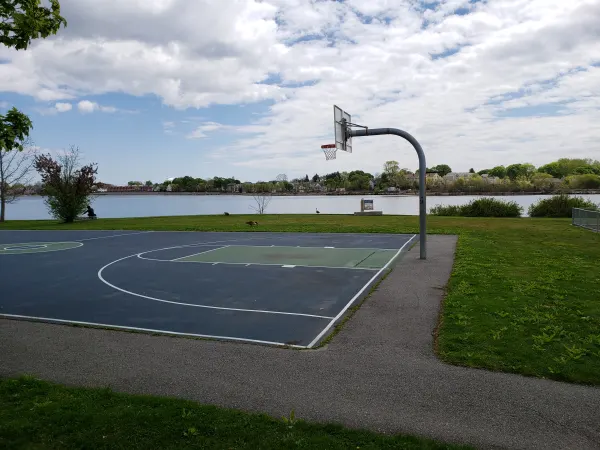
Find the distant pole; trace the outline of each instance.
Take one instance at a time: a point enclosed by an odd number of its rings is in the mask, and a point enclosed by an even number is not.
[[[371,129],[370,128],[358,130],[349,130],[349,136],[354,137],[384,135],[394,135],[402,137],[411,143],[416,151],[419,159],[419,194],[420,238],[420,259],[426,260],[426,216],[427,212],[426,207],[426,160],[424,152],[418,141],[409,133],[399,129],[393,128],[383,128]]]

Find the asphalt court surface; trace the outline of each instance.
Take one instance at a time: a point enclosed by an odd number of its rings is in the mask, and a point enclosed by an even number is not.
[[[0,283],[3,294],[0,300],[0,316],[88,324],[272,344],[312,347],[325,337],[350,306],[368,294],[370,286],[386,273],[417,239],[415,235],[363,234],[165,232],[113,231],[0,231]]]

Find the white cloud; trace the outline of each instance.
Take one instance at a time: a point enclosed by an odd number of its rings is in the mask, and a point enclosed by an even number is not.
[[[70,111],[72,108],[72,104],[70,103],[58,102],[55,104],[55,108],[59,113],[66,112]]]
[[[79,111],[84,114],[88,113],[92,113],[96,111],[104,112],[109,113],[113,113],[117,111],[117,108],[110,106],[102,106],[97,103],[86,100],[81,100],[77,105]]]
[[[11,62],[0,66],[0,80],[3,90],[31,95],[42,101],[70,100],[116,92],[158,96],[167,105],[179,109],[208,107],[214,104],[239,104],[268,100],[273,105],[250,124],[235,128],[238,138],[233,143],[212,153],[213,158],[253,171],[329,171],[361,168],[374,172],[388,159],[399,159],[402,166],[416,168],[416,158],[409,144],[394,137],[356,138],[353,155],[340,154],[337,160],[325,164],[319,145],[333,141],[332,104],[338,104],[353,114],[353,121],[373,127],[400,127],[412,133],[424,146],[429,164],[447,163],[458,170],[524,161],[541,164],[562,156],[598,157],[600,149],[600,104],[600,3],[596,0],[509,0],[473,3],[466,0],[442,0],[433,9],[416,0],[357,0],[316,2],[308,0],[223,0],[216,2],[117,0],[62,0],[60,6],[70,25],[59,33],[60,37],[40,40],[24,53],[0,48],[0,58]],[[187,138],[202,138],[225,127],[210,121],[210,109],[204,110],[202,122]],[[84,100],[76,104],[80,112],[113,112],[117,109]],[[471,13],[459,16],[454,12],[466,9]],[[175,126],[163,126],[168,134]],[[269,77],[278,82],[264,84]]]
[[[193,139],[204,138],[208,137],[207,133],[230,127],[228,127],[220,123],[212,122],[204,122],[194,130],[186,136],[189,139]]]

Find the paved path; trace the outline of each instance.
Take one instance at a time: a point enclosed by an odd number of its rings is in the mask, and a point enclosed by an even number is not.
[[[109,386],[118,391],[183,397],[207,403],[282,416],[294,409],[299,417],[309,420],[335,422],[386,432],[403,432],[431,437],[450,442],[469,443],[481,448],[561,449],[600,449],[600,389],[506,374],[450,366],[437,361],[432,352],[432,331],[436,323],[443,288],[450,274],[456,238],[445,236],[433,236],[429,238],[428,261],[419,261],[417,246],[405,257],[329,346],[319,350],[307,351],[286,350],[252,345],[194,340],[18,321],[0,320],[0,375],[29,374],[64,384],[94,386]]]

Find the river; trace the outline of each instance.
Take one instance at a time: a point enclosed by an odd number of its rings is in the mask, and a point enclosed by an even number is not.
[[[251,196],[233,195],[150,195],[102,195],[95,198],[92,205],[97,215],[101,218],[143,217],[154,216],[199,215],[221,214],[225,212],[232,214],[245,214],[254,213],[251,207],[257,205]],[[266,210],[267,214],[312,214],[318,210],[323,214],[351,214],[360,210],[360,198],[374,199],[374,209],[383,211],[383,215],[418,215],[419,205],[417,196],[325,196],[283,196],[273,197]],[[7,205],[6,220],[50,219],[42,197],[32,196],[19,198],[15,203]],[[435,205],[460,205],[483,196],[428,196],[427,201],[428,210]],[[527,215],[527,210],[532,203],[548,196],[536,195],[516,195],[496,198],[516,202],[524,208],[523,215]],[[581,195],[599,205],[600,194]]]

